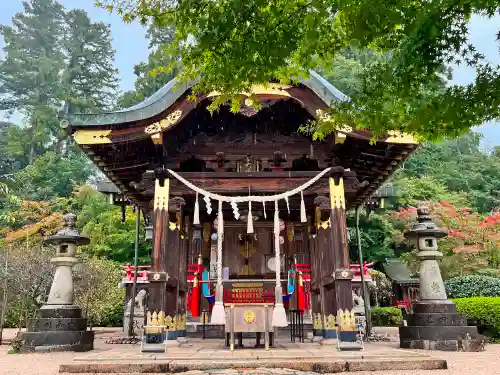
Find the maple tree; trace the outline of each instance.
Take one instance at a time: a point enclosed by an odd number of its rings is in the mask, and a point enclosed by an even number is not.
[[[448,232],[448,236],[439,240],[439,250],[444,253],[443,262],[448,276],[454,276],[453,272],[468,273],[480,270],[484,272],[492,271],[495,275],[500,265],[500,212],[496,211],[486,215],[481,215],[472,211],[469,207],[458,208],[449,202],[442,201],[437,203],[429,202],[424,203],[430,208],[431,215],[436,224]],[[417,208],[411,206],[391,212],[391,218],[395,224],[406,230],[415,224]],[[449,267],[459,267],[451,271]]]
[[[492,18],[500,9],[498,1],[406,1],[376,2],[372,0],[350,1],[315,0],[253,0],[243,1],[209,0],[147,1],[125,0],[98,0],[95,4],[116,12],[127,22],[138,20],[145,24],[152,22],[158,27],[175,27],[175,40],[164,45],[162,52],[169,57],[181,56],[181,61],[175,59],[169,66],[156,68],[158,72],[174,68],[181,62],[179,78],[183,81],[195,79],[203,72],[194,89],[194,93],[216,91],[224,93],[214,101],[213,108],[230,99],[240,101],[237,93],[245,91],[253,84],[261,84],[275,78],[287,83],[290,78],[308,74],[309,69],[327,68],[350,48],[371,51],[380,57],[367,64],[356,72],[360,86],[350,102],[332,103],[331,121],[317,130],[321,133],[347,125],[357,128],[370,129],[377,134],[395,130],[418,134],[428,139],[461,134],[475,125],[500,117],[500,70],[486,61],[468,41],[468,21],[475,12]],[[477,76],[472,84],[463,86],[450,84],[447,66],[452,63],[467,64],[475,70]]]

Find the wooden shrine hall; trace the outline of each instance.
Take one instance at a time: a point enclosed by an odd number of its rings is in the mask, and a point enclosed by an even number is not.
[[[87,155],[130,201],[141,209],[153,225],[152,266],[141,273],[149,282],[146,304],[149,319],[159,319],[169,326],[167,340],[184,335],[187,318],[197,320],[201,310],[210,310],[213,324],[226,324],[230,316],[224,308],[249,304],[243,320],[249,325],[262,318],[249,310],[261,304],[272,307],[267,328],[287,326],[285,310],[298,309],[312,314],[315,334],[329,338],[337,336],[336,318],[340,312],[349,314],[353,306],[351,283],[353,273],[349,267],[346,211],[365,202],[418,145],[409,135],[391,134],[370,143],[371,133],[345,128],[317,141],[299,129],[325,114],[331,102],[349,99],[314,71],[310,76],[288,85],[271,82],[267,85],[253,87],[251,92],[242,94],[241,111],[233,114],[227,104],[211,114],[207,108],[217,93],[208,93],[190,101],[191,89],[195,83],[181,84],[173,80],[148,99],[132,107],[109,113],[69,115],[67,126],[76,141]]]

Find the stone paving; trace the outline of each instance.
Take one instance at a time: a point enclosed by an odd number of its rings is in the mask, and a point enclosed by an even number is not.
[[[190,339],[187,344],[178,345],[174,340],[164,353],[140,353],[140,345],[116,345],[111,348],[99,348],[90,353],[78,353],[72,362],[61,364],[60,372],[83,373],[161,373],[168,372],[177,373],[195,370],[192,374],[215,373],[228,369],[225,373],[235,373],[256,374],[254,368],[267,368],[267,374],[297,374],[317,372],[322,373],[337,373],[345,371],[362,371],[415,369],[446,369],[446,360],[434,359],[424,352],[397,349],[389,345],[367,344],[364,351],[339,352],[334,344],[322,345],[315,343],[291,343],[286,340],[277,340],[275,347],[267,351],[262,348],[254,349],[255,342],[251,340],[245,342],[248,347],[231,351],[224,347],[222,340],[213,340]]]
[[[75,358],[80,358],[90,354],[107,352],[112,353],[118,351],[138,354],[139,348],[128,345],[111,345],[105,344],[105,340],[120,334],[122,329],[111,329],[98,329],[95,345],[96,350],[88,353],[73,353],[69,352],[57,353],[38,353],[11,355],[7,354],[8,346],[4,345],[0,346],[0,374],[19,375],[55,375],[59,372],[61,364],[75,363]],[[466,374],[485,375],[500,374],[498,367],[500,360],[500,345],[488,345],[485,352],[478,353],[448,352],[404,351],[447,361],[448,369],[427,370],[417,369],[396,369],[379,372],[384,375],[462,375]],[[316,375],[317,372],[287,369],[283,368],[258,368],[254,369],[244,368],[195,370],[182,373],[184,375],[288,375],[294,374],[299,375]],[[397,351],[397,343],[385,342],[380,342],[367,345],[364,354],[379,352]],[[7,329],[3,337],[8,339],[14,336],[17,330]],[[134,372],[127,371],[127,375],[149,374],[141,370]],[[372,371],[366,371],[356,372],[356,375],[375,375]],[[142,362],[162,362],[150,359]]]

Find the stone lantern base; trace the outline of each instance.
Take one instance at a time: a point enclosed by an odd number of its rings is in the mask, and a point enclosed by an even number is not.
[[[478,333],[476,326],[467,326],[467,319],[456,311],[456,305],[450,301],[443,301],[426,301],[416,302],[413,306],[414,313],[408,315],[408,325],[399,327],[400,343],[401,348],[419,349],[449,351],[483,351],[486,342],[484,337]]]
[[[82,318],[81,309],[77,306],[72,305],[64,306],[55,306],[45,305],[38,312],[38,317],[29,321],[27,331],[21,334],[21,352],[43,351],[47,352],[60,351],[72,351],[79,352],[88,351],[93,349],[94,335],[94,331],[88,331],[86,319]]]

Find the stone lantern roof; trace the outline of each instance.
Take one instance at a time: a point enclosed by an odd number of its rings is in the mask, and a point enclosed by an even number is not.
[[[416,239],[420,237],[429,237],[440,238],[444,237],[448,235],[447,231],[443,229],[438,227],[436,223],[433,222],[430,216],[429,208],[425,206],[422,206],[417,209],[417,223],[409,230],[405,232],[404,237],[411,240]]]
[[[57,245],[63,242],[73,243],[78,246],[82,245],[86,245],[90,243],[90,239],[86,236],[82,236],[75,227],[76,223],[76,214],[68,213],[63,216],[64,225],[56,234],[52,236],[48,236],[44,238],[44,243],[50,244]]]

